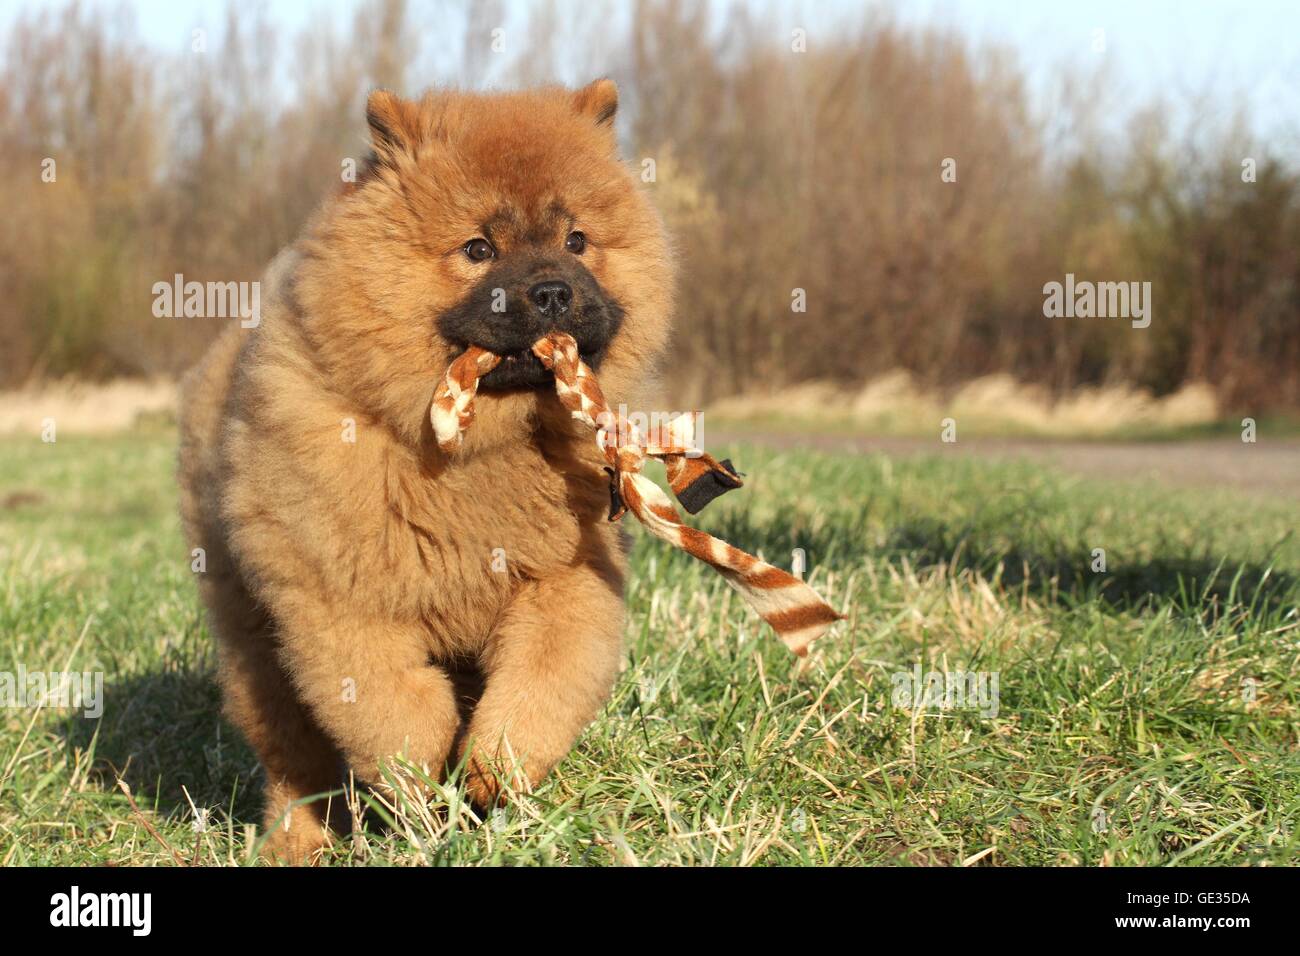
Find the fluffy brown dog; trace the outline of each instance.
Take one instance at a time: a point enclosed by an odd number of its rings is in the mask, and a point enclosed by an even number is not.
[[[556,88],[494,96],[440,91],[414,103],[377,91],[367,103],[374,153],[358,181],[325,203],[296,244],[278,257],[264,281],[262,322],[254,331],[231,326],[184,383],[180,465],[183,521],[191,546],[207,553],[200,585],[220,647],[220,676],[228,715],[256,749],[266,773],[266,818],[273,855],[302,861],[329,839],[324,804],[289,805],[338,786],[343,765],[374,782],[384,759],[400,753],[436,774],[467,757],[469,794],[482,806],[498,799],[500,778],[533,785],[563,756],[608,695],[621,657],[623,546],[616,527],[605,522],[609,488],[592,435],[569,419],[528,345],[555,328],[573,334],[613,403],[634,402],[667,337],[671,294],[670,256],[660,220],[615,151],[615,84],[604,79],[576,92]],[[428,419],[433,390],[451,359],[472,343],[508,357],[482,384],[474,427],[455,456],[438,452]]]

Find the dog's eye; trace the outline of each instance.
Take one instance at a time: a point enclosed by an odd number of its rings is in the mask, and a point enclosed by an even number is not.
[[[584,252],[586,244],[586,239],[584,234],[580,231],[575,231],[570,233],[566,240],[565,246],[567,250],[576,255],[580,255]]]
[[[497,251],[487,240],[479,238],[468,241],[463,248],[465,254],[471,261],[482,262],[495,257]]]

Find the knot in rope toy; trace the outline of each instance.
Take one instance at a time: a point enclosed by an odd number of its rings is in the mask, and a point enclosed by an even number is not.
[[[842,619],[810,586],[792,575],[706,533],[684,524],[672,503],[658,485],[640,473],[648,457],[663,461],[673,494],[692,515],[717,496],[744,483],[729,462],[693,450],[697,412],[684,414],[645,435],[631,422],[612,413],[590,368],[581,360],[575,339],[565,333],[551,333],[534,343],[531,350],[554,376],[558,398],[573,417],[596,431],[597,444],[605,456],[611,478],[611,522],[631,511],[650,533],[713,567],[775,631],[793,653],[805,657],[809,644],[822,635],[832,622]],[[480,379],[500,364],[501,356],[472,345],[453,361],[435,392],[430,417],[440,449],[449,454],[457,451],[474,416],[473,404]]]

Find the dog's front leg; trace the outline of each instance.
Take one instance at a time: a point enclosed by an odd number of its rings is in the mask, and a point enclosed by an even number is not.
[[[619,668],[624,615],[621,572],[604,563],[567,568],[553,576],[525,584],[513,598],[484,655],[486,687],[472,717],[464,747],[469,750],[467,793],[482,808],[496,804],[503,781],[524,791],[539,782],[564,755],[607,698]]]
[[[430,664],[423,633],[417,624],[352,614],[347,608],[299,599],[282,601],[285,612],[279,618],[280,656],[301,697],[323,729],[331,737],[358,778],[378,784],[385,759],[401,754],[437,779],[451,753],[459,721],[453,681],[443,667]]]

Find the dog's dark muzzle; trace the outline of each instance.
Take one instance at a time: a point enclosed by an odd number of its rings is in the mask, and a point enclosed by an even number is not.
[[[582,360],[594,369],[598,368],[622,323],[623,310],[605,295],[587,269],[570,269],[567,275],[537,274],[536,270],[513,276],[504,268],[494,269],[463,302],[437,318],[437,330],[444,339],[462,349],[474,344],[502,357],[500,365],[480,380],[480,388],[501,389],[549,386],[552,376],[531,351],[532,344],[549,332],[564,332],[576,339]]]

